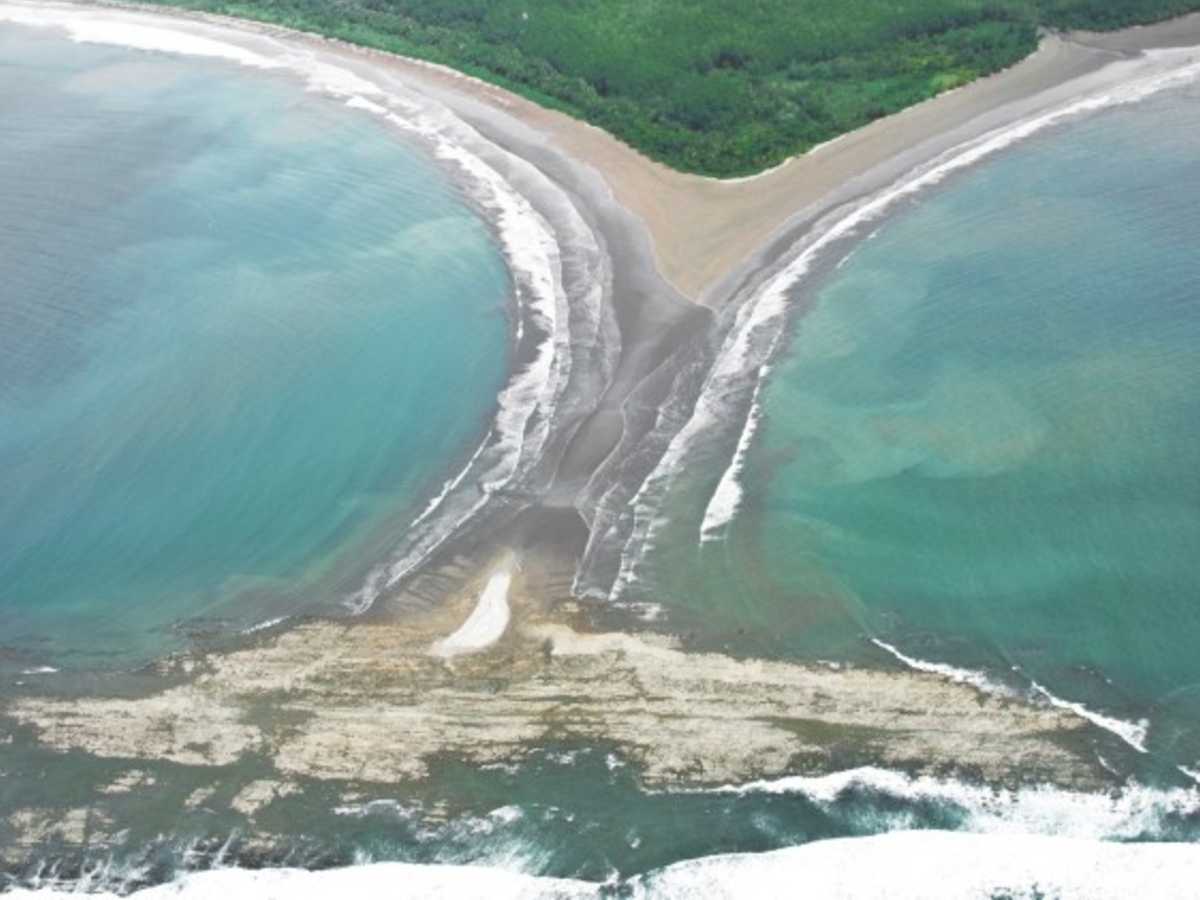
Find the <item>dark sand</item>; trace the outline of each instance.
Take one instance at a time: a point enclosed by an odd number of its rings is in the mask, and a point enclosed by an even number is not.
[[[572,573],[589,533],[575,505],[580,491],[618,442],[635,443],[634,425],[656,415],[654,374],[665,359],[704,335],[714,313],[782,258],[821,215],[894,182],[912,168],[973,137],[1121,80],[1118,62],[1147,48],[1200,44],[1200,16],[1112,35],[1047,36],[1036,54],[1007,71],[875,123],[753,179],[719,181],[672,172],[591,126],[450,70],[267,26],[169,11],[78,6],[77,13],[179,31],[267,53],[296,48],[385,85],[393,78],[444,104],[501,149],[490,162],[504,167],[504,150],[527,162],[565,193],[604,244],[621,350],[612,377],[565,423],[551,471],[537,491],[488,512],[396,595],[383,597],[369,620],[348,626],[320,623],[258,636],[231,653],[172,662],[140,676],[133,696],[67,696],[51,685],[9,699],[4,712],[47,747],[118,758],[172,759],[188,765],[220,767],[251,754],[273,759],[274,779],[367,777],[379,781],[421,777],[431,756],[457,752],[484,763],[516,757],[552,733],[616,743],[657,783],[690,780],[706,783],[836,768],[865,760],[844,752],[846,735],[859,735],[873,760],[912,769],[973,773],[1003,781],[1030,776],[1077,787],[1112,783],[1089,749],[1103,734],[1075,715],[1015,699],[995,698],[927,673],[826,669],[687,652],[662,636],[597,631],[596,618],[570,601]],[[470,613],[484,571],[510,549],[524,565],[510,592],[514,624],[493,649],[449,665],[427,653],[431,642],[455,630]],[[280,731],[252,724],[246,711],[283,702],[301,725]],[[550,218],[550,200],[512,164],[512,183]],[[416,737],[399,749],[392,738],[401,728]],[[639,385],[637,410],[626,402]]]

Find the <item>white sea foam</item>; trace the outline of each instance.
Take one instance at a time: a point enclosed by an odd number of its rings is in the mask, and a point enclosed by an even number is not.
[[[1006,686],[989,678],[985,673],[956,667],[941,663],[927,661],[906,655],[893,645],[872,637],[870,642],[888,653],[907,666],[915,670],[939,675],[957,683],[967,684],[987,693],[1002,694],[1012,694],[1011,690]]]
[[[724,528],[733,518],[741,503],[743,492],[740,480],[746,457],[758,428],[761,416],[759,397],[770,367],[764,364],[760,368],[747,415],[747,420],[739,438],[731,464],[724,471],[716,489],[706,508],[700,531],[701,543],[718,539]]]
[[[489,578],[473,610],[465,622],[449,636],[436,642],[430,650],[433,655],[447,657],[477,652],[490,646],[501,638],[508,626],[510,618],[508,596],[516,561],[510,556]]]
[[[1030,834],[1092,840],[1132,840],[1160,833],[1168,818],[1200,815],[1200,788],[1156,789],[1132,783],[1111,794],[1076,792],[1050,786],[1034,786],[1015,789],[999,789],[924,776],[915,776],[876,767],[863,767],[821,776],[792,776],[709,789],[710,792],[741,795],[762,794],[796,794],[832,810],[852,793],[866,792],[906,803],[934,803],[944,807],[956,807],[963,812],[962,831],[995,835]]]
[[[988,900],[998,897],[1029,899],[1051,897],[1061,900],[1126,900],[1133,897],[1161,900],[1194,898],[1200,878],[1200,847],[1189,844],[1117,844],[1023,835],[1000,838],[938,831],[908,831],[868,837],[834,839],[760,854],[731,854],[678,863],[638,881],[630,896],[637,898],[767,898],[804,896],[861,900]]]
[[[175,882],[135,891],[127,896],[136,900],[242,900],[324,900],[335,895],[363,900],[403,897],[407,900],[486,897],[501,900],[524,898],[568,898],[597,896],[596,886],[585,882],[539,877],[488,866],[373,863],[345,868],[316,871],[296,869],[221,869],[185,875]],[[16,890],[8,896],[44,900],[75,897],[79,894],[51,889],[34,891]],[[92,900],[118,900],[114,893],[91,893]]]
[[[606,328],[602,275],[594,269],[576,281],[587,286],[582,293],[568,299],[560,237],[589,257],[594,268],[601,256],[595,237],[571,204],[562,199],[556,206],[558,231],[500,173],[477,153],[481,139],[473,130],[444,111],[435,122],[426,114],[415,117],[410,109],[403,116],[387,113],[388,122],[415,132],[432,144],[436,157],[456,167],[472,186],[475,201],[487,209],[497,230],[516,281],[518,302],[524,313],[517,324],[521,335],[528,317],[546,336],[536,348],[533,359],[516,372],[498,398],[498,409],[491,432],[466,465],[443,489],[410,526],[410,531],[425,523],[456,490],[474,484],[480,494],[453,514],[449,526],[433,530],[415,540],[412,547],[389,567],[385,585],[394,585],[421,564],[442,542],[478,513],[491,494],[510,485],[524,467],[539,459],[551,434],[555,411],[561,401],[572,372],[572,344],[588,347],[613,344],[606,356],[604,378],[609,377],[616,341],[613,328]],[[508,167],[548,184],[529,164],[509,154]]]
[[[43,665],[22,670],[20,674],[24,676],[30,676],[51,674],[55,674],[59,672],[58,668]]]
[[[268,619],[243,629],[242,634],[249,635],[270,629],[288,620],[290,616],[285,615]]]
[[[375,816],[407,820],[415,818],[420,811],[419,805],[402,803],[398,800],[387,798],[381,798],[358,804],[346,804],[332,808],[333,814],[338,816],[359,819]]]
[[[1144,719],[1134,723],[1101,714],[1089,709],[1081,703],[1068,701],[1055,695],[1036,681],[1032,681],[1032,687],[1035,693],[1047,700],[1053,706],[1070,711],[1118,737],[1139,753],[1147,754],[1146,742],[1148,738],[1149,722]]]
[[[266,69],[277,68],[280,64],[262,55],[238,46],[171,29],[136,23],[64,8],[2,4],[0,8],[0,21],[29,26],[48,26],[66,29],[76,42],[126,46],[130,48],[192,56],[227,59],[243,65]]]
[[[1114,64],[1125,67],[1130,77],[1118,87],[1078,99],[1062,107],[995,130],[955,148],[845,212],[836,215],[798,245],[794,259],[764,285],[740,312],[698,401],[693,418],[700,417],[700,426],[723,419],[715,413],[732,380],[756,376],[761,381],[763,365],[773,357],[783,330],[788,292],[809,272],[815,259],[833,244],[857,233],[863,224],[875,221],[898,202],[943,181],[946,177],[1054,125],[1108,107],[1136,102],[1166,89],[1194,81],[1200,74],[1200,65],[1190,50],[1150,51],[1141,59]],[[716,535],[736,514],[742,495],[739,480],[746,453],[759,424],[759,391],[755,389],[735,453],[705,511],[701,532],[702,541]],[[676,466],[683,450],[704,427],[693,427],[690,421],[684,430],[688,435],[659,466]],[[758,342],[762,352],[753,355],[753,340],[770,322],[777,331],[770,340]]]
[[[560,249],[553,227],[494,168],[465,146],[480,137],[446,112],[438,117],[407,103],[402,114],[388,111],[381,114],[391,124],[419,135],[431,145],[436,157],[455,167],[471,186],[474,199],[490,213],[516,281],[518,304],[547,336],[535,351],[534,359],[515,373],[497,399],[498,410],[491,430],[463,469],[446,484],[408,528],[417,535],[406,552],[388,566],[385,577],[371,578],[350,600],[356,610],[368,609],[383,588],[394,585],[411,573],[450,536],[475,516],[488,501],[490,494],[508,485],[524,463],[538,456],[549,436],[553,413],[570,376],[569,306],[562,282]],[[448,524],[421,532],[419,526],[425,525],[455,491],[467,484],[470,475],[479,492],[451,513]],[[356,107],[373,110],[380,105],[359,98]],[[587,231],[580,225],[572,231],[578,241]]]
[[[1032,692],[1057,708],[1066,710],[1115,735],[1139,753],[1147,753],[1146,742],[1149,730],[1149,721],[1144,719],[1137,722],[1130,722],[1096,712],[1080,703],[1066,700],[1055,695],[1035,680],[1029,679]],[[1004,695],[1010,695],[1014,692],[1007,686],[990,678],[983,672],[955,667],[943,663],[931,662],[908,656],[894,646],[876,638],[871,638],[871,643],[881,648],[914,670],[940,675],[958,683],[968,684],[988,693]]]

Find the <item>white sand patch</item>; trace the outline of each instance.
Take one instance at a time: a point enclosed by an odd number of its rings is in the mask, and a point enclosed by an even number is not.
[[[452,635],[434,643],[430,651],[433,655],[446,657],[477,652],[493,644],[501,638],[507,629],[510,619],[508,595],[513,575],[517,565],[515,557],[510,553],[490,576],[471,615]]]

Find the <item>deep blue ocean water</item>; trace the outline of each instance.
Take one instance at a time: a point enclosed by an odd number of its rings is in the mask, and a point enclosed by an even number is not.
[[[70,42],[49,33],[0,29],[0,613],[0,643],[16,650],[23,664],[82,665],[120,663],[158,653],[190,628],[241,626],[336,599],[333,583],[359,565],[382,527],[403,527],[482,438],[509,365],[508,274],[488,227],[433,162],[378,123],[280,77],[214,62]]]

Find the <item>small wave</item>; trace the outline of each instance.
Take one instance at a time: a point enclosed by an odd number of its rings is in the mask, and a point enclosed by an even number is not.
[[[413,820],[421,812],[419,804],[403,803],[394,799],[384,798],[367,801],[359,804],[347,804],[335,807],[331,810],[334,815],[341,817],[360,819],[375,816],[401,820]]]
[[[962,812],[961,830],[981,834],[1030,834],[1092,840],[1132,840],[1163,834],[1171,820],[1200,816],[1200,791],[1196,788],[1157,789],[1132,783],[1112,794],[1077,792],[1046,785],[1011,789],[995,789],[985,786],[908,774],[876,767],[865,767],[819,776],[791,776],[708,789],[708,792],[743,795],[758,794],[796,794],[829,809],[854,794],[868,793],[897,803],[933,803]]]
[[[679,863],[637,881],[630,896],[637,898],[680,897],[716,898],[805,896],[870,900],[992,900],[998,897],[1027,899],[1053,897],[1062,900],[1124,900],[1133,896],[1166,900],[1194,898],[1200,873],[1200,848],[1189,844],[1118,844],[1026,835],[998,837],[934,831],[910,831],[867,837],[833,839],[760,854],[729,854]]]
[[[740,479],[747,455],[757,432],[761,416],[759,400],[763,385],[769,372],[769,366],[764,364],[759,370],[745,425],[742,431],[731,463],[724,471],[716,489],[706,508],[700,531],[701,543],[716,540],[724,530],[724,526],[733,520],[740,506],[743,495]]]
[[[43,665],[24,669],[19,673],[23,676],[31,676],[53,674],[57,674],[60,670],[51,666]]]
[[[225,59],[247,66],[265,69],[278,68],[279,64],[262,55],[226,42],[213,40],[179,31],[92,16],[80,15],[78,11],[41,6],[36,7],[5,4],[0,7],[0,20],[22,25],[38,27],[52,26],[66,29],[75,42],[125,46],[135,49],[164,52],[183,55]]]
[[[1030,679],[1030,687],[1033,693],[1057,708],[1066,710],[1113,734],[1139,753],[1148,753],[1146,746],[1150,723],[1145,718],[1135,723],[1098,713],[1077,702],[1068,701],[1055,695],[1035,680]],[[992,679],[982,672],[959,668],[945,664],[921,660],[907,655],[894,646],[876,638],[871,638],[870,642],[884,650],[914,670],[936,674],[958,683],[968,684],[988,693],[1011,696],[1014,692],[1011,688]]]
[[[1139,753],[1147,754],[1146,742],[1148,738],[1149,726],[1148,720],[1143,719],[1135,723],[1118,719],[1098,713],[1079,703],[1065,700],[1053,694],[1038,682],[1032,681],[1032,690],[1056,707],[1070,711],[1118,737]]]
[[[925,661],[907,655],[894,646],[876,638],[871,638],[870,642],[885,651],[910,668],[919,671],[939,675],[957,683],[967,684],[987,693],[1006,695],[1013,693],[1007,686],[993,680],[983,673],[978,671],[960,668],[941,663]]]
[[[242,634],[249,635],[270,629],[281,624],[292,617],[285,615],[268,619],[243,629]]]

